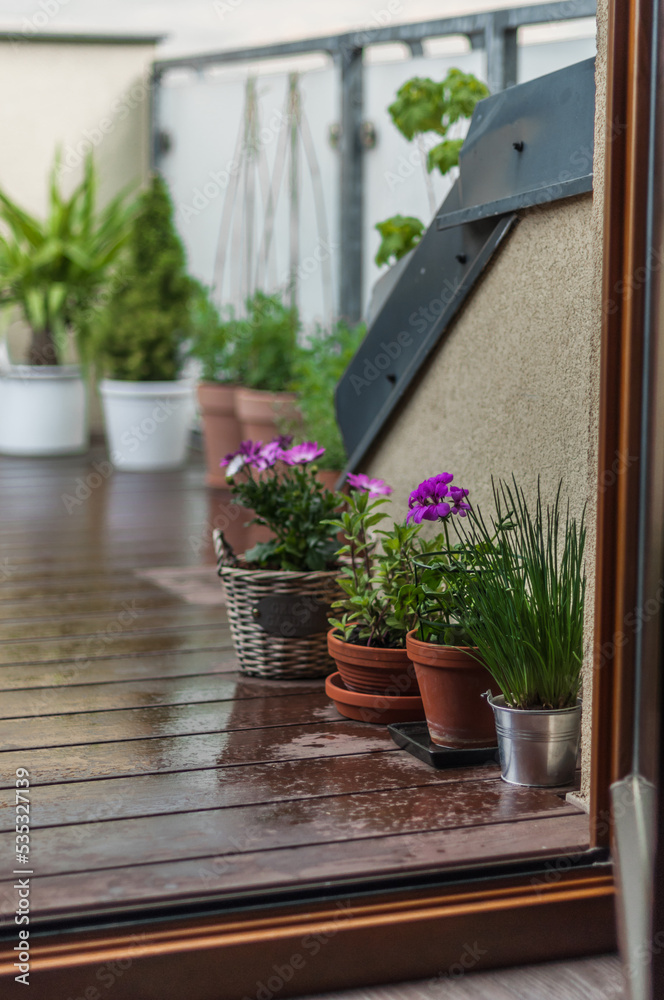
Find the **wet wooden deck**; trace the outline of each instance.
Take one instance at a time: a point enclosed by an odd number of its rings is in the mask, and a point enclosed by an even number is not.
[[[384,727],[344,721],[327,701],[321,681],[277,683],[238,675],[210,547],[211,526],[230,525],[240,547],[242,530],[223,493],[205,490],[201,462],[195,457],[182,473],[110,474],[99,453],[85,458],[33,461],[0,458],[0,856],[0,918],[13,920],[15,905],[14,789],[16,768],[29,770],[31,903],[33,922],[64,916],[298,885],[347,876],[578,851],[588,846],[588,818],[554,792],[509,787],[500,781],[497,766],[436,772],[395,747]]]

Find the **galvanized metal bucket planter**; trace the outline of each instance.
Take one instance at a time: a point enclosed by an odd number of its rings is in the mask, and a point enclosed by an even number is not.
[[[488,691],[485,696],[494,713],[503,781],[519,785],[548,787],[565,785],[573,783],[580,738],[581,702],[572,708],[552,710],[542,709],[523,710],[506,706],[504,696],[494,696]]]

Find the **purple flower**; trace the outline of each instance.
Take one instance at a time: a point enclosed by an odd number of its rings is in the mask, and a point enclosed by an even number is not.
[[[409,508],[411,508],[416,504],[421,504],[429,501],[434,502],[444,499],[448,494],[449,490],[448,488],[453,479],[453,475],[448,473],[442,473],[425,480],[410,494],[409,501]]]
[[[263,441],[243,441],[237,451],[232,451],[225,455],[221,463],[222,466],[226,465],[230,465],[234,458],[242,458],[242,462],[240,468],[244,465],[253,465],[260,453],[263,446]]]
[[[392,488],[380,479],[373,479],[365,474],[348,474],[346,481],[353,489],[360,491],[368,491],[371,496],[388,496],[393,492]]]
[[[425,480],[411,493],[408,501],[409,511],[406,520],[419,524],[424,520],[434,521],[448,517],[450,513],[465,517],[471,506],[464,501],[468,494],[468,490],[452,486],[453,475],[448,473],[442,473]]]
[[[290,466],[309,464],[325,453],[325,448],[319,446],[317,442],[303,442],[302,444],[294,446],[287,450],[282,450],[279,457]]]
[[[452,509],[451,504],[444,502],[441,502],[428,505],[419,505],[410,510],[406,518],[407,522],[411,520],[416,524],[420,524],[423,519],[433,521],[447,517]]]
[[[293,435],[278,435],[270,444],[278,444],[280,449],[286,449],[290,447],[293,441]]]
[[[271,442],[263,447],[261,449],[251,462],[253,466],[260,470],[264,470],[273,466],[278,460],[282,458],[283,452],[278,438]]]
[[[467,516],[467,512],[472,509],[470,504],[465,502],[465,499],[468,495],[469,490],[456,487],[450,487],[449,496],[453,502],[452,513],[463,517]]]

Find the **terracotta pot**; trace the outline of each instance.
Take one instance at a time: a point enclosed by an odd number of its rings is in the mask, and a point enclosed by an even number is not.
[[[473,657],[468,647],[452,647],[423,642],[415,638],[416,630],[407,634],[406,641],[408,654],[413,661],[425,710],[431,740],[436,744],[456,748],[493,746],[497,742],[492,709],[482,695],[487,689],[498,695],[499,690],[486,668]]]
[[[236,386],[204,382],[197,386],[197,396],[203,424],[203,431],[207,471],[206,482],[209,486],[223,488],[227,486],[224,472],[220,467],[220,463],[226,454],[237,451],[242,440],[240,424],[235,412],[235,400]]]
[[[405,696],[395,697],[351,691],[346,688],[338,672],[327,677],[325,687],[327,696],[333,701],[338,712],[345,717],[361,722],[385,725],[400,722],[420,721],[424,719],[424,710],[421,697],[415,696]]]
[[[280,431],[281,424],[291,425],[299,419],[299,413],[295,404],[296,396],[292,393],[275,393],[238,387],[235,396],[236,415],[240,423],[242,440],[261,441],[265,444],[274,439]]]
[[[383,649],[344,642],[334,634],[335,630],[331,629],[328,633],[328,651],[334,660],[346,688],[350,691],[393,696],[393,697],[419,695],[418,684],[413,665],[405,649]]]

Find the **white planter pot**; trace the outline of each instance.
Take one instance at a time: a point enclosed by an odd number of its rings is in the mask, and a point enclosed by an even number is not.
[[[134,471],[145,471],[178,468],[186,459],[190,428],[194,411],[193,398],[193,383],[188,380],[149,382],[135,382],[105,379],[99,385],[105,417],[107,441],[111,461],[119,470]]]
[[[38,366],[18,365],[0,374],[0,453],[19,456],[45,456],[75,454],[88,450],[86,390],[79,366]]]

